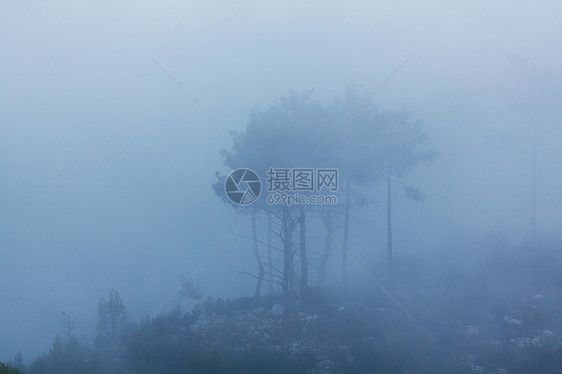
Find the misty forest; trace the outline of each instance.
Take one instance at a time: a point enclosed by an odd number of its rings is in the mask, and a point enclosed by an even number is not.
[[[222,1],[183,4],[168,2],[3,2],[0,12],[0,374],[203,373],[562,373],[562,3],[404,2],[229,3]]]

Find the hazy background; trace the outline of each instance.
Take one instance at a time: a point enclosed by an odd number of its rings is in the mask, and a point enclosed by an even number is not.
[[[397,198],[395,213],[396,252],[423,253],[467,237],[492,235],[512,241],[524,241],[530,232],[533,125],[537,136],[537,228],[542,235],[556,237],[561,233],[562,145],[562,4],[558,1],[525,2],[443,1],[420,2],[365,1],[348,4],[333,1],[287,2],[212,2],[187,4],[177,1],[78,2],[62,1],[38,2],[2,0],[0,8],[0,360],[8,360],[21,350],[27,362],[47,350],[60,327],[61,309],[77,320],[79,338],[92,338],[97,298],[115,287],[135,319],[156,311],[184,275],[186,277],[241,219],[211,191],[215,171],[225,172],[219,150],[231,147],[231,140],[148,56],[152,55],[228,129],[244,130],[250,109],[267,107],[290,90],[313,91],[313,98],[324,103],[341,94],[349,83],[357,83],[367,92],[379,86],[406,58],[415,56],[372,100],[382,110],[406,106],[433,133],[428,146],[441,153],[431,169],[420,169],[409,179],[428,194],[423,205]],[[235,237],[198,277],[206,295],[229,297],[253,293],[253,280],[238,273],[255,269],[249,242]],[[385,258],[382,206],[358,213],[371,222],[371,229],[360,228],[372,243],[369,254]]]

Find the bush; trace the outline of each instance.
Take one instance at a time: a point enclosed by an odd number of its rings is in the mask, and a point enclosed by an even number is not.
[[[1,362],[0,363],[0,374],[22,374],[20,370],[16,369],[17,368],[10,367]]]

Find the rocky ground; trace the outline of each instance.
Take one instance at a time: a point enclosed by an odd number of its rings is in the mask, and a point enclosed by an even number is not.
[[[441,293],[416,290],[409,293],[397,293],[396,297],[402,301],[413,317],[409,317],[375,288],[366,288],[360,292],[337,290],[319,292],[315,291],[302,300],[293,300],[287,306],[291,309],[285,315],[285,308],[279,298],[267,297],[256,300],[248,299],[231,302],[211,301],[199,304],[193,311],[197,318],[182,331],[186,339],[193,333],[202,338],[201,344],[230,346],[241,352],[257,347],[279,352],[306,353],[314,357],[315,367],[307,371],[311,373],[386,371],[391,372],[448,372],[512,373],[535,372],[541,367],[546,372],[562,372],[562,313],[562,295],[529,295],[509,304],[481,296],[476,301],[467,293],[460,299]]]

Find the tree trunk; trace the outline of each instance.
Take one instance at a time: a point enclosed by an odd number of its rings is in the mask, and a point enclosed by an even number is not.
[[[254,253],[258,266],[258,270],[259,270],[256,288],[255,293],[255,297],[259,297],[261,294],[261,289],[263,281],[264,275],[264,268],[259,251],[258,247],[256,227],[256,211],[254,206],[252,209],[252,236]]]
[[[327,263],[331,253],[332,241],[331,237],[333,233],[332,220],[332,212],[327,207],[324,211],[323,217],[327,232],[325,239],[325,244],[324,249],[321,260],[319,278],[319,282],[321,286],[325,285],[326,281]]]
[[[284,257],[283,266],[283,278],[282,282],[284,306],[283,321],[285,323],[289,323],[291,314],[289,310],[291,306],[290,293],[290,282],[292,262],[291,260],[292,256],[292,249],[290,239],[290,218],[289,209],[286,205],[283,209],[282,222],[283,253]]]
[[[273,294],[274,291],[273,276],[272,251],[271,245],[272,245],[271,235],[272,229],[272,216],[270,212],[268,215],[268,250],[267,254],[268,258],[268,262],[269,282],[269,294]]]
[[[346,185],[346,202],[345,209],[344,228],[344,232],[343,245],[344,249],[342,252],[342,286],[347,288],[347,260],[349,248],[348,247],[349,222],[350,200],[350,193],[351,183],[348,177]]]
[[[387,176],[387,256],[389,276],[391,279],[393,276],[393,269],[392,236],[392,212],[391,208],[392,204],[391,179],[391,175],[390,170]]]
[[[294,289],[295,283],[294,256],[295,252],[293,244],[293,238],[292,236],[294,228],[292,220],[292,213],[290,209],[288,209],[288,228],[289,258],[288,256],[289,262],[289,268],[288,266],[289,274],[289,290]]]
[[[305,293],[308,286],[308,268],[306,246],[305,216],[305,210],[303,205],[300,205],[299,229],[300,239],[299,249],[300,251],[301,275],[301,281],[300,288],[301,294]]]
[[[282,283],[283,293],[286,297],[289,293],[290,259],[291,249],[289,241],[288,207],[283,207],[282,220],[282,227],[283,249],[283,276]]]

